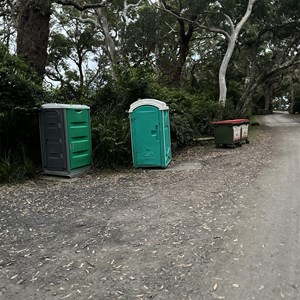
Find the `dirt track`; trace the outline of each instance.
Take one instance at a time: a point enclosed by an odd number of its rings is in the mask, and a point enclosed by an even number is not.
[[[298,117],[291,123],[288,115],[282,115],[285,125],[264,130],[260,129],[254,142],[237,149],[192,148],[176,157],[169,168],[165,170],[129,171],[106,175],[93,174],[80,179],[57,181],[41,180],[20,185],[0,188],[0,299],[217,299],[297,299],[299,280],[299,221],[299,213],[296,192],[299,174],[297,149],[299,125],[286,125],[299,122]]]
[[[269,127],[275,141],[272,148],[271,165],[265,169],[251,187],[244,190],[246,201],[255,205],[246,210],[236,234],[236,243],[232,250],[232,254],[227,261],[218,260],[214,268],[214,274],[224,279],[219,290],[228,299],[300,299],[300,255],[299,251],[300,241],[300,198],[299,193],[300,163],[300,149],[299,145],[300,133],[299,115],[293,116],[286,114],[276,114],[268,116],[261,117],[261,121]],[[236,288],[229,289],[230,284]]]

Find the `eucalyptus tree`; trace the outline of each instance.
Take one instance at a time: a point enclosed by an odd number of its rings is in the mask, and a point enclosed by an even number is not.
[[[175,86],[181,86],[182,74],[188,58],[190,54],[190,49],[198,27],[195,21],[196,21],[203,8],[207,7],[209,1],[204,0],[194,1],[184,0],[186,1],[178,0],[163,0],[159,1],[149,0],[149,2],[156,10],[157,16],[163,20],[160,23],[164,23],[169,26],[167,33],[175,38],[173,44],[176,51],[175,60],[170,67],[170,76],[172,81]],[[173,21],[168,15],[168,14],[173,17]],[[160,32],[159,28],[155,31]],[[167,37],[164,33],[165,38]]]
[[[0,41],[9,48],[13,47],[16,31],[16,19],[17,17],[15,7],[16,6],[15,1],[9,0],[0,0]]]
[[[138,9],[134,15],[131,15],[131,19],[122,32],[123,42],[120,47],[124,63],[129,67],[143,66],[153,69],[162,84],[173,85],[179,85],[180,78],[175,80],[174,79],[174,75],[178,61],[178,52],[180,45],[180,40],[178,30],[178,23],[173,17],[166,13],[154,8],[146,2],[145,4]]]
[[[50,36],[48,51],[48,59],[46,71],[46,76],[53,82],[54,80],[61,90],[68,91],[68,98],[74,98],[78,100],[82,98],[88,97],[93,82],[100,72],[97,60],[99,51],[99,42],[101,38],[93,26],[89,24],[84,24],[75,17],[79,15],[78,11],[72,8],[68,8],[63,10],[58,10],[53,13],[53,17]]]
[[[253,6],[257,0],[249,0],[241,4],[231,0],[219,2],[219,1],[203,1],[198,2],[198,9],[202,6],[202,12],[192,16],[191,13],[188,9],[193,1],[187,1],[185,8],[181,5],[185,1],[180,1],[180,11],[176,12],[168,5],[167,1],[160,0],[158,5],[150,0],[152,4],[169,13],[182,22],[184,21],[199,29],[207,30],[207,31],[222,35],[227,42],[227,49],[222,60],[219,71],[219,101],[221,105],[225,106],[227,94],[226,72],[236,44],[239,35],[242,28],[249,18],[252,12]]]
[[[272,99],[272,86],[278,82],[282,76],[289,76],[293,70],[300,62],[299,43],[300,45],[300,32],[299,28],[300,24],[299,16],[300,10],[300,3],[296,0],[278,1],[259,1],[256,13],[253,17],[254,22],[247,32],[245,44],[249,49],[249,53],[247,59],[248,63],[247,80],[244,91],[239,100],[237,106],[237,110],[241,115],[245,113],[255,94],[260,87],[263,87],[266,97],[265,108],[268,108]],[[278,18],[273,18],[275,14]]]
[[[89,9],[85,10],[78,19],[83,23],[91,24],[103,37],[103,42],[101,45],[101,49],[106,56],[109,62],[113,80],[118,80],[120,73],[120,66],[122,62],[121,53],[122,44],[124,43],[123,38],[124,32],[129,24],[137,17],[135,11],[139,9],[141,5],[143,5],[144,0],[134,0],[129,3],[125,0],[121,0],[117,1],[113,1],[104,7]]]
[[[100,1],[91,1],[90,3],[86,3],[86,1],[78,0],[75,1],[71,0],[19,0],[13,5],[17,12],[17,53],[30,63],[38,75],[39,82],[42,82],[45,71],[47,56],[47,51],[49,36],[50,19],[52,12],[52,4],[57,3],[63,6],[71,6],[81,11],[87,9],[106,6],[107,2],[106,0]],[[11,2],[10,0],[6,0],[7,2]]]

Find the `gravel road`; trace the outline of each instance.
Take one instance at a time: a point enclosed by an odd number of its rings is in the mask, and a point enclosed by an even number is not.
[[[276,114],[269,116],[264,116],[258,121],[267,124],[256,129],[250,144],[234,149],[217,149],[212,146],[190,148],[177,155],[167,170],[128,170],[106,174],[91,174],[71,180],[46,178],[17,185],[0,187],[0,299],[175,299],[227,299],[232,300],[263,299],[299,299],[300,278],[299,269],[299,208],[297,192],[299,177],[299,165],[300,117],[283,114]]]
[[[300,299],[300,205],[299,187],[300,169],[300,149],[299,145],[300,133],[300,117],[277,113],[273,115],[261,117],[260,121],[271,128],[271,132],[274,137],[274,143],[272,149],[271,163],[259,176],[251,188],[244,190],[245,200],[253,205],[245,213],[236,234],[236,242],[228,259],[220,260],[218,254],[215,258],[216,262],[212,276],[221,277],[219,293],[227,299]]]

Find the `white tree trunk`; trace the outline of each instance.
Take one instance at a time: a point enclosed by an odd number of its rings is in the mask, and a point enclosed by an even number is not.
[[[109,25],[106,15],[103,13],[103,9],[98,7],[97,11],[98,19],[98,23],[102,25],[102,28],[105,40],[105,46],[111,63],[112,69],[111,68],[112,73],[113,80],[117,80],[117,59],[115,43],[112,37],[110,32]]]
[[[219,71],[219,103],[223,106],[225,106],[227,95],[227,94],[226,74],[228,66],[234,50],[235,45],[235,41],[231,38],[233,36],[231,36],[229,42],[228,40],[228,45],[227,50],[223,58]]]
[[[232,22],[228,16],[227,15],[227,19],[229,19],[231,26],[231,33],[228,37],[227,35],[228,43],[227,50],[221,64],[219,71],[219,103],[223,106],[225,106],[227,97],[226,73],[231,58],[234,50],[236,41],[238,37],[240,31],[243,26],[251,15],[254,3],[258,0],[249,0],[246,12],[238,24],[234,27]]]

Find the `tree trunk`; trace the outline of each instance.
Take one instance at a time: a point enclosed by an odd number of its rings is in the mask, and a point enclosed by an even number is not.
[[[181,78],[184,65],[189,52],[189,46],[194,30],[194,26],[191,24],[188,25],[188,30],[189,31],[185,32],[185,24],[183,20],[178,19],[178,22],[180,26],[180,40],[179,55],[177,61],[175,70],[173,73],[172,77],[173,81],[176,86],[180,86],[181,82]]]
[[[49,24],[51,12],[51,1],[47,0],[19,0],[19,11],[17,29],[17,54],[22,57],[31,65],[38,75],[38,83],[42,82],[45,71],[47,56],[47,50],[49,35]]]
[[[279,74],[293,66],[300,65],[300,60],[297,60],[298,56],[298,53],[295,57],[289,60],[277,65],[274,65],[273,68],[259,75],[257,74],[256,73],[254,68],[252,68],[251,73],[251,78],[242,96],[239,100],[236,107],[236,111],[241,115],[243,115],[244,114],[246,110],[248,105],[252,99],[252,97],[259,86],[265,82],[270,78]]]
[[[244,15],[237,25],[234,27],[233,23],[229,17],[226,19],[230,20],[231,26],[231,33],[228,37],[227,35],[228,43],[227,50],[221,64],[219,71],[219,88],[220,92],[219,97],[219,103],[223,106],[225,106],[227,97],[226,73],[227,71],[228,65],[232,56],[235,46],[236,41],[238,37],[240,31],[243,26],[246,22],[250,16],[252,12],[253,6],[256,1],[257,0],[249,0],[248,3],[247,9]]]
[[[246,112],[247,108],[249,104],[252,100],[253,96],[260,84],[259,85],[259,80],[254,80],[248,84],[245,91],[244,92],[237,105],[236,110],[239,114],[240,116],[244,116]]]
[[[237,36],[234,38],[235,37],[230,37],[230,41],[229,39],[228,44],[227,50],[224,57],[223,58],[219,71],[219,103],[223,106],[225,106],[226,101],[227,97],[227,92],[226,75],[227,69],[234,50],[235,44],[235,43]]]
[[[111,35],[109,24],[108,20],[105,14],[105,12],[103,12],[103,8],[99,8],[97,9],[98,23],[101,24],[101,25],[105,39],[105,46],[108,57],[111,63],[111,67],[112,77],[115,80],[117,80],[119,76],[117,55],[115,43]]]
[[[264,96],[265,100],[265,104],[264,109],[269,111],[270,109],[270,104],[271,106],[274,90],[274,89],[272,85],[271,80],[270,82],[269,80],[265,82]]]
[[[289,79],[290,83],[290,104],[289,113],[291,114],[295,114],[295,91],[293,78],[291,75]]]

